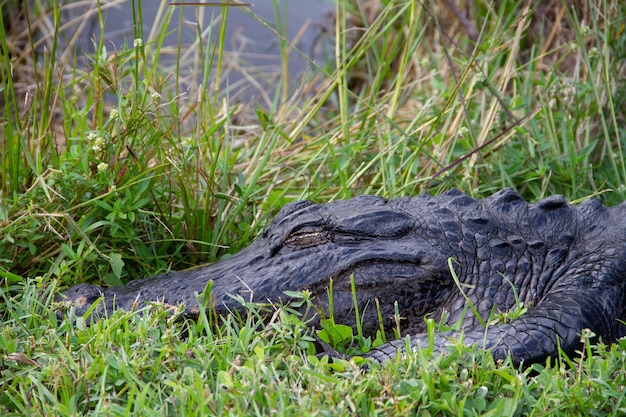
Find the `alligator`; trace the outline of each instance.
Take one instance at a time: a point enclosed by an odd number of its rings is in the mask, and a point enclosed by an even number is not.
[[[106,288],[82,283],[62,293],[79,315],[86,313],[94,301],[101,300],[90,312],[96,317],[118,309],[133,310],[155,301],[178,307],[191,319],[200,313],[199,295],[212,280],[212,307],[220,315],[241,309],[241,297],[250,302],[288,303],[290,291],[308,290],[322,308],[328,308],[328,283],[332,280],[334,322],[356,325],[351,281],[356,284],[356,296],[364,334],[373,335],[380,328],[378,306],[385,330],[395,328],[395,308],[403,319],[399,323],[403,337],[372,349],[365,357],[380,363],[410,349],[429,348],[445,354],[454,338],[489,351],[497,361],[510,357],[514,364],[530,365],[558,355],[560,349],[569,356],[581,348],[581,334],[585,328],[609,344],[626,334],[626,327],[620,322],[626,319],[626,203],[608,208],[598,199],[590,199],[574,206],[562,196],[554,195],[531,204],[509,188],[481,200],[473,199],[455,188],[439,196],[423,195],[388,200],[377,196],[364,196],[322,204],[300,201],[286,204],[257,239],[237,254],[210,265],[133,281],[125,286]],[[425,317],[461,326],[434,335],[434,346],[429,346]],[[496,323],[485,323],[495,313],[509,313],[523,302],[525,313]]]

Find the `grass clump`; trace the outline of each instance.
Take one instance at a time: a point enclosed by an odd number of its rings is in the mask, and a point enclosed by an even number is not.
[[[191,42],[182,35],[183,16],[177,8],[164,6],[144,36],[141,1],[132,2],[136,30],[126,45],[110,46],[103,37],[104,3],[92,10],[99,26],[93,53],[79,53],[76,38],[64,35],[64,25],[73,5],[4,1],[0,37],[0,201],[0,409],[4,415],[128,414],[144,410],[166,414],[408,414],[453,415],[457,414],[538,415],[580,413],[608,415],[623,410],[623,345],[589,347],[595,354],[520,371],[460,346],[444,359],[415,354],[364,374],[354,363],[339,361],[331,366],[313,356],[313,341],[301,319],[286,307],[271,310],[269,323],[261,323],[253,305],[248,319],[229,318],[219,325],[206,316],[196,324],[177,322],[156,307],[142,315],[121,312],[90,327],[72,314],[59,323],[51,305],[54,292],[83,280],[110,285],[215,260],[247,245],[277,210],[288,201],[307,198],[320,202],[362,194],[379,194],[388,197],[440,191],[455,186],[477,198],[504,187],[514,187],[531,201],[555,192],[576,200],[599,194],[610,204],[624,200],[624,78],[626,50],[624,6],[616,0],[585,2],[575,9],[559,1],[521,7],[516,1],[466,2],[467,11],[451,2],[356,2],[339,0],[327,35],[334,52],[330,61],[313,65],[309,78],[295,82],[286,71],[275,94],[261,103],[234,101],[225,84],[229,55],[224,52],[227,9],[199,9]],[[289,53],[304,53],[282,38],[282,68],[288,69]],[[173,33],[177,40],[172,48],[163,42]]]

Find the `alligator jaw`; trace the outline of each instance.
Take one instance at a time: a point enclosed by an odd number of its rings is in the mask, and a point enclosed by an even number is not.
[[[355,328],[356,324],[356,313],[354,307],[355,297],[364,335],[375,335],[382,325],[388,336],[392,336],[394,330],[400,325],[402,329],[424,330],[424,317],[432,312],[432,305],[436,300],[449,294],[453,287],[453,282],[447,269],[435,273],[415,262],[402,262],[378,259],[353,265],[347,270],[332,278],[333,313],[335,322],[348,325]],[[328,298],[329,280],[323,280],[325,287],[312,293],[322,311],[328,311]],[[396,313],[399,313],[401,322],[396,324]],[[354,294],[352,287],[352,280],[355,284]]]

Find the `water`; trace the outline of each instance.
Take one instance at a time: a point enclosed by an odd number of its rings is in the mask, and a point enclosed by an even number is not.
[[[290,86],[294,86],[305,73],[315,73],[316,64],[320,65],[325,60],[324,51],[329,49],[324,47],[323,28],[332,25],[329,11],[334,10],[334,5],[328,0],[251,0],[255,3],[249,7],[229,7],[227,11],[223,7],[207,6],[173,6],[155,1],[145,1],[141,3],[144,32],[144,39],[148,40],[155,19],[162,18],[165,8],[176,7],[168,29],[170,33],[165,39],[164,46],[174,48],[178,41],[178,34],[181,12],[183,19],[182,28],[183,52],[197,36],[197,23],[200,22],[205,48],[215,42],[220,16],[226,16],[225,51],[226,58],[223,68],[222,89],[227,85],[231,99],[258,99],[267,103],[279,87],[283,76],[288,76]],[[132,1],[118,1],[116,6],[105,11],[105,44],[109,50],[131,45],[134,41]],[[301,52],[291,49],[288,57],[287,75],[281,62],[279,37],[273,30],[285,34],[287,39]],[[172,59],[176,59],[177,55],[173,54]],[[165,53],[162,59],[168,59]],[[213,34],[209,35],[211,26]]]

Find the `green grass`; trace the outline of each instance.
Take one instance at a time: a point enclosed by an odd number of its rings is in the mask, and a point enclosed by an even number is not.
[[[257,305],[246,319],[232,317],[218,325],[210,314],[193,323],[179,323],[156,307],[143,316],[121,312],[90,327],[76,316],[57,322],[51,297],[59,290],[83,281],[109,285],[216,260],[249,244],[274,214],[288,201],[305,198],[321,202],[368,193],[392,197],[457,188],[479,198],[503,187],[514,187],[530,201],[558,192],[575,201],[599,195],[610,205],[625,200],[624,128],[625,10],[618,0],[598,0],[575,14],[561,3],[551,13],[520,8],[514,1],[472,2],[470,21],[479,34],[476,45],[443,2],[384,1],[367,3],[339,1],[336,19],[327,32],[336,52],[301,81],[288,79],[289,54],[303,53],[285,39],[281,43],[281,79],[262,105],[231,100],[222,82],[231,57],[224,52],[227,9],[199,8],[195,39],[188,40],[179,9],[164,6],[145,39],[138,23],[135,36],[143,40],[115,51],[105,42],[96,43],[97,53],[86,57],[73,53],[73,40],[59,35],[61,10],[51,2],[27,2],[29,21],[21,27],[8,27],[18,2],[4,0],[0,48],[0,300],[0,412],[5,415],[149,414],[285,414],[564,415],[617,415],[624,412],[624,344],[585,346],[595,353],[521,371],[461,345],[445,358],[430,358],[423,351],[364,373],[355,362],[328,363],[315,357],[312,334],[288,306],[272,310],[270,323],[261,322]],[[134,1],[134,18],[144,26],[140,1]],[[558,15],[556,29],[535,16]],[[162,45],[167,36],[177,37],[174,48]],[[275,31],[285,34],[285,19]]]

